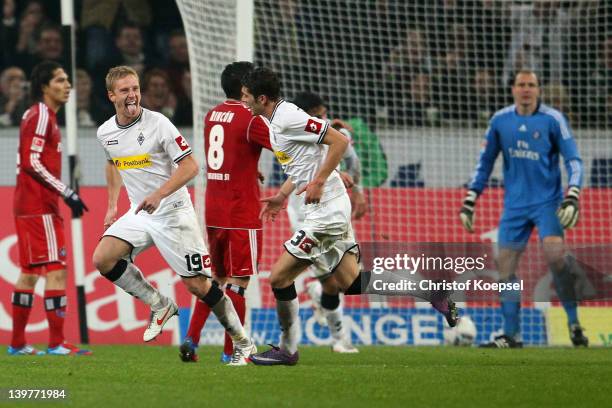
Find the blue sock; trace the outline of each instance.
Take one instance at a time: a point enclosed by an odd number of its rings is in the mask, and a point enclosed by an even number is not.
[[[567,315],[568,323],[569,324],[567,325],[578,324],[577,307],[577,302],[573,301],[564,301],[563,300],[562,305]]]
[[[552,272],[555,289],[565,311],[567,315],[568,325],[578,324],[577,309],[577,303],[575,299],[573,284],[573,278],[569,269],[569,265],[566,262],[562,271],[558,273]]]
[[[504,334],[509,337],[514,338],[518,333],[520,329],[519,318],[520,302],[515,302],[501,300],[501,309],[504,320]]]
[[[521,295],[520,290],[506,290],[501,293],[500,298],[502,315],[504,319],[504,333],[506,336],[514,338],[520,332],[520,318],[519,313],[521,305]],[[513,283],[518,281],[517,277],[514,274],[511,278],[503,282]]]

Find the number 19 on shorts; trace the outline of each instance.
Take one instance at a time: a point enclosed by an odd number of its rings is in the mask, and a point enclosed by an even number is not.
[[[210,263],[211,263],[209,255],[203,255],[196,253],[190,254],[185,255],[186,263],[188,271],[199,272],[206,268],[210,267]]]

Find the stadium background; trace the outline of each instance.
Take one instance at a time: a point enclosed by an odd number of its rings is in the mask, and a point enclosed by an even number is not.
[[[364,181],[371,212],[355,225],[360,242],[493,242],[501,204],[500,162],[494,171],[492,186],[478,203],[476,235],[464,234],[456,217],[465,184],[474,166],[487,117],[509,100],[508,79],[515,68],[532,67],[540,73],[545,101],[565,112],[570,118],[586,169],[580,225],[567,236],[573,244],[609,244],[612,240],[612,145],[609,132],[612,123],[612,39],[609,1],[554,2],[544,1],[443,1],[435,2],[367,1],[257,1],[254,1],[254,61],[274,67],[281,73],[286,97],[306,88],[320,93],[327,99],[333,116],[348,119],[354,128],[355,146],[364,161]],[[100,65],[92,64],[90,44],[107,39],[130,18],[141,18],[143,43],[141,64],[144,70],[175,68],[164,42],[184,24],[189,44],[195,126],[180,128],[194,146],[201,142],[201,116],[222,97],[217,78],[223,66],[236,58],[235,29],[240,8],[232,1],[180,2],[184,21],[168,1],[139,2],[150,10],[149,20],[130,13],[130,5],[118,9],[106,33],[83,24],[88,1],[76,2],[81,21],[77,37],[77,65],[89,73],[93,81],[89,118],[109,108],[99,89],[100,69],[118,55],[102,55]],[[100,234],[106,202],[103,174],[104,156],[95,139],[95,127],[79,128],[82,195],[92,210],[83,218],[90,338],[93,343],[140,343],[148,314],[147,309],[100,278],[90,262],[91,254]],[[370,344],[440,344],[443,337],[443,321],[425,306],[406,299],[376,303],[364,297],[346,300],[348,323],[354,342]],[[0,301],[0,343],[8,343],[10,331],[10,292],[19,272],[11,211],[18,129],[8,126],[0,131],[3,148],[0,152],[0,212],[6,214],[0,226],[0,291],[5,294]],[[260,277],[249,288],[250,328],[258,344],[276,340],[279,333],[266,273],[290,231],[285,217],[273,225],[267,224]],[[523,338],[528,345],[569,344],[562,314],[553,302],[523,304]],[[174,295],[183,309],[180,320],[173,320],[161,339],[162,343],[178,342],[186,327],[191,299],[154,249],[136,261],[164,293]],[[612,333],[610,303],[594,302],[580,315],[593,344],[609,344]],[[463,305],[478,325],[479,341],[487,340],[502,326],[496,303]],[[298,284],[302,306],[305,343],[326,344],[329,334],[313,322],[302,280]],[[32,342],[45,342],[46,321],[41,307],[35,307],[28,331]],[[4,42],[3,68],[15,65],[25,68],[35,57],[11,52],[10,42]],[[279,169],[266,154],[261,164],[269,193],[280,181]],[[547,280],[537,252],[523,261],[522,269],[532,272],[531,281]],[[74,293],[70,293],[72,306],[67,328],[67,340],[79,342]],[[214,320],[207,324],[202,341],[217,344],[223,337]],[[59,6],[45,1],[42,8],[50,21],[57,21]],[[17,1],[14,26],[18,27],[29,6]],[[179,102],[189,102],[191,94],[167,84]],[[191,104],[175,104],[174,115],[184,114]],[[174,104],[159,94],[162,110]],[[11,35],[5,18],[3,36]]]

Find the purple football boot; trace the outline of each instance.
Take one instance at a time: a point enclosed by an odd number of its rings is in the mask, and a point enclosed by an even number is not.
[[[278,347],[271,344],[270,343],[271,349],[264,352],[252,355],[250,357],[251,362],[256,365],[268,366],[273,365],[289,365],[291,366],[297,364],[299,357],[298,351],[290,355],[286,350],[282,350]]]

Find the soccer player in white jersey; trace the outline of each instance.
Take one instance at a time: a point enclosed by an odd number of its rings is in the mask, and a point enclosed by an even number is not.
[[[311,299],[315,318],[320,324],[329,326],[332,342],[332,351],[340,353],[356,353],[360,351],[350,343],[350,334],[346,333],[343,323],[343,307],[338,287],[333,275],[325,271],[313,272],[317,279],[308,283],[307,292]],[[319,95],[309,91],[303,91],[294,96],[292,102],[311,116],[328,121],[332,127],[338,130],[350,140],[342,159],[344,165],[343,170],[340,174],[344,181],[347,188],[351,188],[351,199],[352,217],[356,219],[363,217],[367,210],[367,206],[363,191],[359,184],[360,176],[360,161],[352,144],[351,127],[339,119],[328,120],[326,104]],[[293,232],[304,221],[304,213],[300,210],[303,204],[303,197],[291,193],[288,199],[287,211]]]
[[[267,68],[257,68],[243,78],[242,99],[251,109],[253,115],[261,115],[269,121],[271,129],[270,140],[276,157],[288,177],[276,196],[263,199],[262,218],[274,220],[283,207],[286,199],[296,188],[296,194],[304,194],[304,220],[296,232],[284,245],[285,249],[271,269],[270,282],[276,300],[278,317],[282,332],[280,345],[262,353],[251,355],[251,361],[258,365],[295,365],[299,358],[297,347],[301,337],[298,300],[294,280],[313,263],[317,270],[333,273],[340,289],[346,295],[357,295],[365,292],[370,280],[371,272],[359,272],[358,257],[359,251],[351,226],[351,203],[337,168],[348,145],[348,139],[323,120],[310,116],[293,104],[285,101],[280,96],[280,83],[276,74]],[[456,311],[452,302],[443,297],[444,308],[433,305],[447,316],[447,320],[456,323]]]
[[[146,280],[133,261],[134,256],[154,244],[171,268],[179,275],[188,290],[207,304],[230,335],[234,343],[234,353],[229,365],[246,365],[246,359],[257,350],[246,334],[231,302],[217,286],[211,284],[210,260],[186,185],[198,172],[198,165],[187,142],[172,123],[161,114],[142,108],[138,75],[131,67],[119,66],[110,69],[106,77],[108,95],[117,113],[98,129],[97,136],[105,151],[107,158],[106,174],[109,194],[108,208],[104,221],[105,232],[93,254],[93,263],[103,276],[128,293],[149,305],[152,311],[149,324],[143,336],[144,341],[151,341],[157,337],[168,319],[177,314],[178,308],[173,300],[164,296]],[[129,211],[117,220],[117,202],[123,180],[132,206]]]

